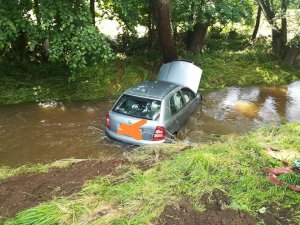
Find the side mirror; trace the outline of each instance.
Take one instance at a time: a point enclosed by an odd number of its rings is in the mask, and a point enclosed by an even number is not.
[[[201,93],[197,93],[197,97],[199,97],[202,102],[203,99],[203,95]]]

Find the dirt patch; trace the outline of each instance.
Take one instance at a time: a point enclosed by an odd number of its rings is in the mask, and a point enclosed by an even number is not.
[[[159,218],[155,222],[155,224],[194,225],[198,224],[213,225],[217,224],[226,225],[252,225],[262,222],[267,225],[272,225],[277,224],[288,225],[297,224],[297,222],[291,220],[295,213],[300,208],[296,205],[290,208],[284,208],[276,203],[272,203],[265,206],[265,213],[260,213],[255,217],[245,212],[240,212],[228,207],[230,203],[230,199],[221,191],[216,189],[210,194],[204,194],[200,200],[204,205],[207,211],[201,212],[197,211],[188,199],[182,199],[177,205],[167,206]]]
[[[258,219],[262,220],[267,225],[279,224],[283,225],[287,225],[298,224],[298,223],[290,219],[293,218],[294,214],[298,209],[299,211],[299,206],[297,205],[292,206],[294,207],[288,208],[280,208],[280,207],[277,203],[273,203],[265,206],[266,210],[264,213],[259,213],[258,215]]]
[[[25,174],[10,178],[0,182],[0,217],[12,217],[19,211],[35,206],[40,203],[51,199],[55,196],[67,196],[81,189],[85,181],[97,176],[103,176],[111,173],[121,164],[127,161],[123,159],[111,160],[103,162],[92,160],[88,161],[84,161],[74,164],[67,168],[57,169],[51,171],[47,173],[31,174]]]
[[[244,212],[240,212],[233,209],[227,207],[230,202],[228,197],[224,195],[222,191],[218,190],[214,190],[211,195],[207,194],[203,195],[201,199],[206,208],[206,211],[202,212],[197,211],[191,204],[188,200],[184,199],[180,201],[178,205],[174,206],[167,206],[161,215],[155,223],[156,224],[161,224],[184,225],[194,225],[198,224],[213,225],[219,224],[226,225],[253,225],[257,223],[256,218],[249,214]]]

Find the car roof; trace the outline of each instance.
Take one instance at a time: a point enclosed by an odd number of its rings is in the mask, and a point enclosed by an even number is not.
[[[156,99],[161,99],[171,91],[178,87],[180,87],[180,85],[165,81],[145,81],[125,91],[125,94],[137,96],[142,97],[146,97]]]

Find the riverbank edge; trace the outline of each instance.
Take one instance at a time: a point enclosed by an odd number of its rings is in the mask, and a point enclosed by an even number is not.
[[[268,181],[263,171],[265,167],[274,167],[282,166],[280,162],[276,161],[266,154],[265,148],[271,146],[277,149],[300,149],[300,123],[292,123],[286,125],[270,128],[265,128],[243,136],[229,136],[218,142],[209,144],[196,145],[182,151],[180,145],[163,145],[147,147],[137,153],[132,154],[129,159],[129,164],[120,168],[117,176],[99,177],[86,182],[83,189],[70,197],[55,199],[19,213],[14,219],[8,220],[6,224],[21,224],[25,221],[31,221],[27,224],[37,224],[47,218],[51,218],[51,225],[60,221],[64,224],[73,223],[79,223],[83,220],[90,220],[91,224],[112,224],[121,223],[148,224],[160,215],[166,206],[178,202],[183,196],[187,196],[197,210],[204,210],[199,199],[204,193],[210,193],[217,188],[223,191],[232,199],[229,207],[237,210],[249,212],[253,215],[268,213],[269,205],[275,204],[278,209],[289,209],[292,213],[290,218],[292,222],[300,223],[300,217],[297,204],[300,200],[299,194],[283,187],[276,186]],[[99,215],[99,208],[108,207],[108,211],[104,216]]]
[[[161,63],[158,57],[154,58],[148,58],[144,56],[137,56],[133,57],[118,58],[107,64],[89,67],[77,73],[75,80],[69,81],[69,74],[65,74],[64,70],[58,70],[56,74],[53,67],[50,73],[40,68],[25,68],[19,69],[9,68],[4,71],[0,71],[0,78],[1,82],[0,91],[0,105],[21,103],[28,102],[37,102],[51,100],[59,101],[66,100],[97,100],[105,98],[116,98],[127,89],[140,82],[147,80],[154,80],[159,70]],[[199,54],[195,54],[183,53],[181,58],[190,60],[194,62],[203,69],[203,73],[199,92],[219,89],[231,86],[240,86],[263,85],[269,86],[280,85],[284,85],[296,80],[300,79],[300,73],[299,68],[287,68],[278,61],[274,60],[269,53],[262,51],[257,47],[253,47],[240,51],[235,52],[231,51],[221,51]]]

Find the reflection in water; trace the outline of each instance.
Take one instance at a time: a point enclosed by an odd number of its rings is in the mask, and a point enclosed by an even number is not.
[[[111,107],[114,101],[75,102],[69,103],[64,103],[52,101],[46,101],[38,103],[0,106],[0,165],[8,165],[13,166],[27,163],[48,162],[60,159],[73,157],[77,158],[98,157],[102,158],[113,157],[121,157],[129,146],[109,140],[104,133],[104,120],[106,113]],[[259,127],[273,126],[287,122],[300,121],[300,80],[286,87],[262,88],[257,87],[239,88],[234,87],[212,92],[205,93],[203,101],[182,131],[178,139],[189,142],[208,141],[217,139],[221,135],[236,133],[244,133]]]
[[[287,93],[288,99],[286,110],[286,118],[289,120],[287,121],[293,122],[300,121],[300,80],[289,85]]]
[[[214,140],[217,136],[235,133],[244,133],[248,131],[253,130],[259,127],[266,127],[278,125],[287,122],[293,122],[300,121],[300,80],[287,86],[275,87],[254,87],[240,88],[232,87],[217,91],[204,94],[204,100],[186,126],[180,139],[186,141],[201,141]]]
[[[237,101],[234,107],[235,111],[238,113],[240,113],[249,118],[256,118],[258,113],[259,107],[258,105],[252,102],[250,102],[242,100],[243,101]]]
[[[275,99],[271,96],[270,96],[266,98],[259,110],[258,115],[261,121],[266,124],[277,125],[281,123],[280,115],[278,114],[276,106],[277,106]]]

